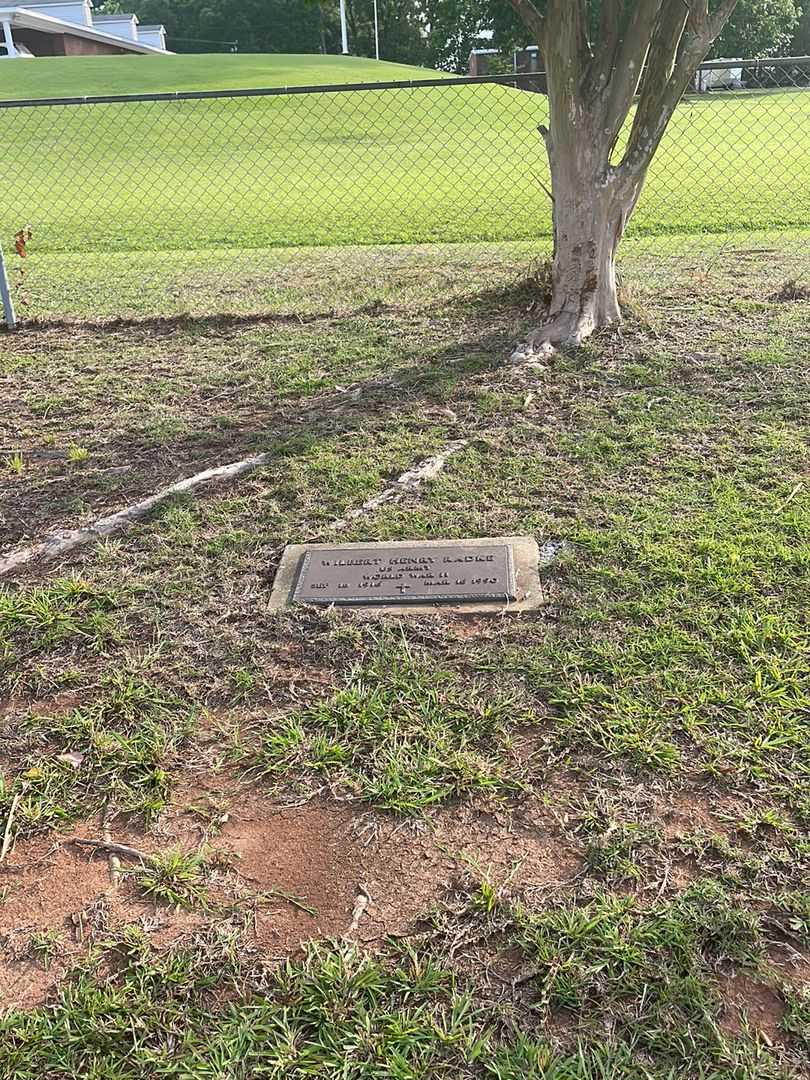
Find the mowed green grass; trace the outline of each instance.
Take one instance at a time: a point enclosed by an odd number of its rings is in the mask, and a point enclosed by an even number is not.
[[[261,98],[0,109],[0,134],[5,150],[0,166],[4,203],[0,216],[0,238],[7,247],[15,230],[29,223],[34,231],[33,252],[181,251],[289,246],[501,241],[548,237],[551,228],[547,161],[537,127],[548,119],[546,97],[498,85],[448,86]],[[802,227],[810,218],[810,93],[784,92],[719,95],[686,101],[678,111],[656,161],[631,228],[638,235]],[[331,58],[280,58],[278,82],[336,81],[337,70],[354,79],[377,70],[372,62],[327,63]],[[49,78],[46,92],[97,93],[99,78],[66,82]],[[210,63],[209,87],[234,82],[222,72],[224,57],[193,58],[195,66]],[[257,66],[245,86],[269,81],[270,67]],[[135,82],[118,89],[145,89]]]
[[[166,56],[76,57],[41,57],[19,64],[5,66],[0,72],[0,100],[17,99],[209,90],[350,83],[442,77],[445,73],[428,69],[352,56],[293,54],[195,54]]]
[[[47,1003],[17,1005],[16,982],[0,1004],[0,1075],[4,1080],[281,1078],[304,1080],[791,1080],[807,1076],[809,978],[810,545],[807,420],[808,296],[782,286],[796,265],[789,253],[723,257],[724,242],[699,274],[628,295],[626,324],[530,373],[502,363],[541,295],[519,251],[470,263],[469,252],[435,246],[388,275],[388,293],[358,267],[352,308],[335,311],[331,269],[306,258],[270,317],[149,319],[126,324],[34,324],[3,341],[0,370],[0,548],[6,550],[97,519],[200,469],[265,452],[263,469],[166,507],[149,522],[0,586],[0,826],[16,844],[0,871],[1,976],[31,972],[54,986]],[[340,542],[519,534],[564,543],[542,577],[548,606],[535,613],[488,619],[266,610],[282,545],[303,538]],[[11,930],[9,912],[32,879],[56,891],[60,839],[99,832],[102,807],[109,808],[114,837],[156,854],[117,885],[120,897],[151,896],[148,917],[92,922],[80,943],[70,929],[76,893]],[[291,956],[265,888],[216,826],[228,817],[267,853],[268,884],[318,912],[301,930],[317,942]],[[430,484],[335,527],[400,474],[459,439],[467,440]],[[343,934],[359,879],[372,897],[358,934],[362,945],[324,941],[333,904]],[[321,821],[350,814],[338,848],[296,824],[306,799]],[[207,842],[181,856],[167,845],[175,823],[192,821]],[[278,822],[300,845],[300,864],[276,858]],[[195,907],[195,922],[169,922],[176,904]]]

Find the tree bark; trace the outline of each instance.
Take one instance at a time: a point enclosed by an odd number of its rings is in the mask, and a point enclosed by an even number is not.
[[[581,145],[562,154],[557,162],[551,149],[554,198],[553,216],[554,240],[552,297],[547,318],[513,354],[512,361],[521,363],[544,358],[557,345],[578,346],[598,328],[612,325],[621,320],[616,271],[616,253],[640,190],[640,184],[627,184],[606,161],[607,148]]]
[[[614,323],[620,318],[616,279],[615,258],[627,214],[618,197],[608,188],[598,189],[595,182],[582,190],[570,189],[559,195],[555,207],[554,289],[549,315],[551,324],[547,333],[553,333],[556,340],[578,344],[596,328]]]

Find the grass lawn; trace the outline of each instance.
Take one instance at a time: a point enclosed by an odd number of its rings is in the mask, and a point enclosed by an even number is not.
[[[396,302],[404,296],[421,295],[424,263],[437,264],[443,295],[465,294],[470,274],[489,273],[495,281],[529,272],[551,253],[551,240],[502,243],[409,245],[250,249],[232,248],[165,253],[133,252],[76,255],[67,253],[29,256],[22,291],[29,303],[17,305],[24,322],[63,315],[94,320],[151,316],[236,316],[316,314],[363,305],[372,294],[377,302]],[[705,234],[692,237],[672,235],[623,241],[619,271],[628,285],[685,279],[713,271],[719,261],[735,268],[742,278],[772,259],[788,276],[801,276],[810,248],[810,229],[777,234],[768,231],[726,233],[719,239]]]
[[[444,73],[427,69],[357,57],[297,54],[187,54],[167,56],[74,57],[40,57],[0,70],[0,101],[34,98],[106,95],[333,84],[442,77]]]
[[[274,456],[264,469],[194,500],[180,500],[129,534],[85,550],[67,564],[30,570],[0,590],[0,830],[12,845],[0,867],[0,1075],[11,1080],[111,1077],[522,1080],[782,1080],[806,1076],[810,1029],[810,801],[810,504],[807,424],[810,299],[780,285],[796,271],[792,254],[713,261],[627,297],[627,322],[538,372],[506,368],[501,361],[540,301],[519,246],[475,263],[441,247],[399,265],[387,291],[358,273],[351,296],[336,296],[322,267],[290,262],[268,315],[155,317],[112,324],[40,322],[3,341],[0,369],[0,549],[93,520],[185,475],[262,450]],[[522,617],[376,617],[302,610],[278,617],[266,611],[275,568],[286,542],[520,534],[563,544],[544,576],[547,607]],[[468,440],[434,482],[335,531],[332,524],[418,461],[460,438]],[[104,839],[136,849],[116,867],[84,841]]]
[[[546,98],[504,86],[452,86],[265,98],[0,110],[0,185],[6,193],[0,217],[0,239],[9,251],[15,231],[28,224],[33,230],[31,267],[39,256],[68,252],[82,259],[122,252],[154,252],[156,260],[175,260],[181,252],[231,251],[318,245],[483,242],[545,239],[550,233],[547,163],[537,126],[546,120]],[[683,102],[672,122],[630,227],[637,237],[806,228],[810,215],[810,93],[782,91],[717,95]],[[369,62],[335,61],[336,69],[348,78]],[[73,92],[99,90],[98,78],[73,79]],[[315,74],[296,60],[297,81],[308,82]],[[213,72],[224,61],[258,58],[211,57]],[[110,71],[117,61],[86,61]],[[146,61],[136,57],[127,70],[138,72]],[[59,82],[55,77],[44,80],[50,93]],[[254,69],[252,83],[270,81]],[[219,85],[216,73],[206,85]]]

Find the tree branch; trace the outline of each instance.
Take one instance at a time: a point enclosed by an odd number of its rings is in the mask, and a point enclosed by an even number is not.
[[[668,124],[692,77],[736,7],[738,0],[724,0],[714,13],[710,13],[708,0],[669,0],[662,9],[649,54],[646,70],[639,89],[639,101],[627,149],[621,167],[629,171],[646,169],[659,145]]]
[[[738,0],[722,0],[715,12],[709,15],[711,41],[712,45],[724,28],[737,6]]]
[[[611,153],[623,125],[642,76],[642,72],[659,20],[662,0],[639,0],[631,12],[616,48],[613,70],[607,73],[607,87],[608,97],[606,125],[611,131]]]
[[[687,0],[666,0],[659,14],[641,81],[638,89],[639,99],[635,123],[647,122],[646,111],[657,103],[657,99],[666,87],[672,76],[675,63],[689,16],[689,8]]]
[[[609,74],[615,65],[615,53],[622,36],[622,26],[626,12],[626,0],[603,0],[600,17],[598,46],[597,51],[602,58],[600,73]]]
[[[577,116],[580,122],[587,114],[586,103],[592,89],[589,84],[590,69],[593,60],[588,33],[588,13],[587,0],[548,0],[544,22],[545,45],[543,51],[547,73],[550,108],[552,119],[556,113],[557,121],[552,120],[552,130],[567,116]]]
[[[542,51],[545,32],[545,19],[535,6],[532,0],[510,0],[512,8],[528,29],[534,38],[534,42]]]
[[[592,55],[588,30],[589,21],[588,0],[548,0],[548,12],[549,30],[558,34],[563,41],[567,41],[571,45],[567,55],[576,60],[579,79],[592,59]]]
[[[621,69],[620,49],[633,46],[632,31],[628,29],[628,23],[638,15],[636,0],[603,0],[601,5],[598,40],[594,45],[594,69],[596,88],[600,90],[609,84],[615,72]],[[659,5],[664,0],[658,0]]]

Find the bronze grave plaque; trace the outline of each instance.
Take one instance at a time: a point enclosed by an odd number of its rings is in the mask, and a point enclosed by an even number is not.
[[[374,544],[364,547],[320,547],[303,553],[292,595],[293,602],[321,605],[361,605],[508,602],[515,600],[515,577],[512,550],[510,544],[466,545],[433,544],[422,542],[413,546]]]

